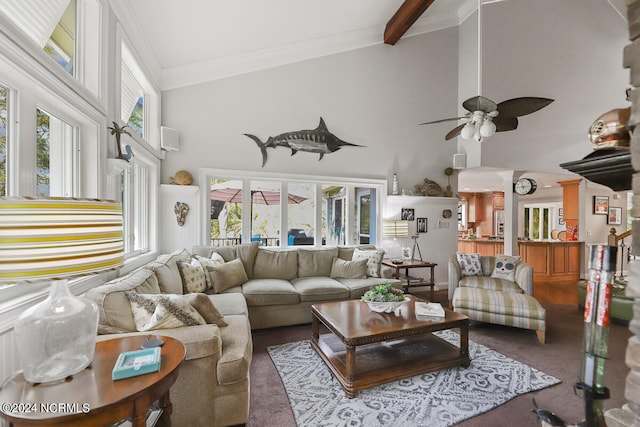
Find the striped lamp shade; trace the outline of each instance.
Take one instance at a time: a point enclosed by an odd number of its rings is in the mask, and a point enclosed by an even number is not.
[[[383,223],[383,238],[409,237],[409,224],[407,220],[384,220]]]
[[[67,278],[119,268],[123,263],[123,222],[120,202],[92,199],[51,198],[47,199],[13,198],[0,198],[0,283],[13,283],[17,282]]]

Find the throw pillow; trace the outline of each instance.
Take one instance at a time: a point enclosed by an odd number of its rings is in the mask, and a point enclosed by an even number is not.
[[[515,276],[516,268],[520,260],[520,256],[511,256],[500,254],[496,256],[494,269],[490,277],[505,279],[511,281],[515,281]]]
[[[374,277],[380,277],[380,273],[381,263],[384,256],[384,250],[363,250],[356,248],[353,253],[352,261],[355,261],[365,259],[367,260],[367,276]]]
[[[140,294],[129,291],[125,293],[130,302],[131,307],[137,331],[146,331],[158,329],[167,329],[206,324],[205,319],[184,299],[182,295],[166,294]]]
[[[334,257],[330,277],[333,278],[362,279],[366,279],[367,275],[367,259],[365,259],[354,261],[349,261]]]
[[[208,266],[207,269],[213,284],[214,293],[220,293],[233,287],[241,285],[249,280],[248,278],[242,262],[240,259],[235,259],[221,265]]]
[[[212,266],[221,265],[225,263],[225,262],[221,255],[213,251],[210,258],[206,258],[199,255],[195,255],[195,259],[201,264],[203,268],[205,273],[205,277],[207,286],[206,285],[207,290],[214,288],[212,280],[208,271],[208,267]]]
[[[207,324],[217,324],[219,327],[228,326],[223,316],[214,304],[212,300],[206,294],[200,293],[193,293],[182,296],[191,306],[197,310],[199,314],[203,317]]]
[[[195,258],[184,261],[176,261],[177,266],[181,276],[184,294],[196,292],[204,292],[207,288],[207,283],[204,269],[201,263]]]
[[[457,253],[456,255],[458,263],[459,263],[462,276],[471,276],[482,275],[482,268],[479,253],[469,254]]]

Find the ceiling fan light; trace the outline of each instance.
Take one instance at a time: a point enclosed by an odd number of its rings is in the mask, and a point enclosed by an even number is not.
[[[474,135],[475,131],[475,127],[472,121],[469,121],[462,129],[461,133],[461,137],[464,139],[471,139]]]
[[[480,135],[484,137],[488,137],[493,136],[496,130],[496,125],[490,120],[486,120],[482,125],[480,128]]]
[[[478,130],[474,135],[474,139],[478,142],[482,142],[482,136]]]

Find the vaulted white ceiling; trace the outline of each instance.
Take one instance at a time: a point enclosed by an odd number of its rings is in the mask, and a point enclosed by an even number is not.
[[[287,0],[167,0],[110,0],[127,26],[128,32],[150,47],[162,71],[161,89],[178,87],[302,60],[383,43],[383,35],[386,24],[404,0],[333,0],[311,1]],[[457,25],[474,11],[478,0],[436,0],[404,37]]]

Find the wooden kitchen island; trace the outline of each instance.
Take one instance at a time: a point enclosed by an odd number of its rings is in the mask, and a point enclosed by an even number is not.
[[[534,275],[534,297],[540,301],[561,304],[578,304],[576,283],[580,280],[580,267],[584,245],[583,241],[518,241],[518,254],[522,259],[533,267]],[[458,246],[458,251],[462,253],[479,253],[483,255],[493,256],[503,253],[504,245],[502,240],[482,239],[459,239]]]

